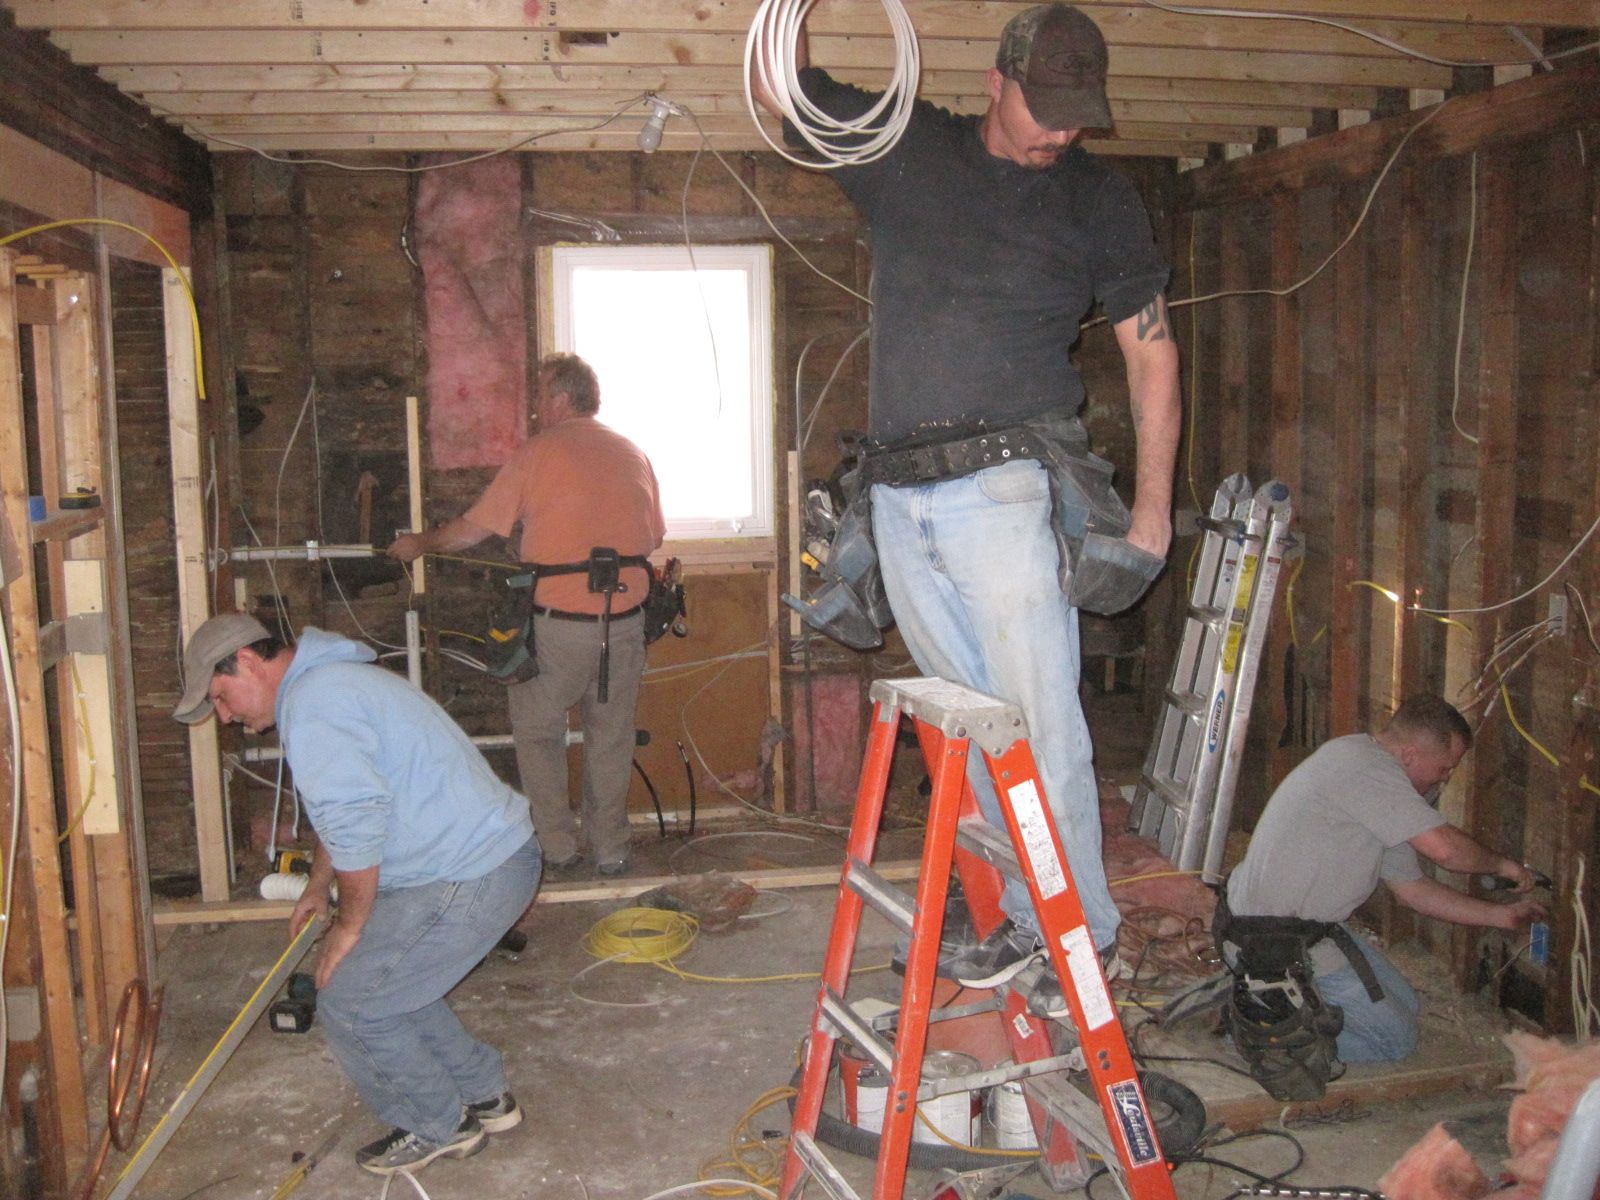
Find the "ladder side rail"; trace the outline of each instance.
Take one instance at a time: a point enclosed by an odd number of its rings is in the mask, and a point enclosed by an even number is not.
[[[944,735],[918,718],[915,723],[933,783],[921,865],[916,887],[915,913],[902,988],[899,1024],[895,1035],[894,1058],[881,1133],[873,1192],[874,1200],[900,1200],[904,1190],[909,1152],[917,1116],[917,1105],[956,835],[964,794],[970,790],[967,778],[969,739]]]
[[[1188,804],[1175,850],[1170,854],[1178,870],[1196,868],[1203,851],[1209,813],[1221,764],[1221,736],[1231,708],[1235,682],[1231,659],[1224,651],[1224,628],[1210,644],[1209,678],[1205,707],[1194,722],[1193,764],[1186,781]],[[1252,543],[1257,542],[1262,534],[1247,521],[1243,537],[1228,542],[1224,560],[1224,570],[1218,579],[1219,608],[1230,614],[1237,610],[1238,595],[1245,581],[1245,567]]]
[[[1235,792],[1248,732],[1254,696],[1284,556],[1294,543],[1288,531],[1292,513],[1287,487],[1275,481],[1263,486],[1269,506],[1269,519],[1239,653],[1238,675],[1233,710],[1224,744],[1223,758],[1210,825],[1200,867],[1204,880],[1217,883],[1225,850]]]
[[[1175,1195],[1166,1162],[1103,971],[1070,868],[1048,809],[1029,744],[1021,738],[999,755],[983,752],[1039,923],[1084,1053],[1097,1102],[1116,1145],[1126,1189],[1132,1200],[1173,1200]]]
[[[791,1129],[815,1136],[836,1038],[825,1012],[830,993],[844,997],[864,902],[848,882],[855,862],[870,863],[874,854],[900,720],[899,708],[879,702],[875,704],[855,809],[842,867],[837,901],[813,1011],[813,1023],[807,1038]],[[780,1178],[779,1195],[787,1200],[795,1196],[807,1168],[791,1139]]]

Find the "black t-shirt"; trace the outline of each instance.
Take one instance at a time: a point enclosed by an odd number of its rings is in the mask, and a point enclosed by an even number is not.
[[[1068,354],[1079,335],[1079,321],[1097,299],[1112,324],[1134,315],[1165,287],[1169,270],[1153,243],[1148,216],[1133,184],[1076,145],[1047,170],[1030,169],[990,154],[981,140],[978,116],[959,116],[918,100],[905,132],[888,155],[872,163],[831,172],[868,222],[873,255],[869,433],[879,441],[894,441],[943,425],[1007,425],[1048,412],[1075,414],[1085,399],[1082,381]],[[820,109],[840,118],[862,113],[876,100],[874,94],[834,80],[822,69],[808,68],[800,77],[806,94]]]

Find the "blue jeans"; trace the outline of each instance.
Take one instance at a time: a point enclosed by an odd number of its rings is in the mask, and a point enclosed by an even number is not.
[[[542,867],[538,839],[532,838],[506,861],[480,879],[380,890],[358,941],[318,996],[318,1009],[330,1049],[368,1107],[385,1123],[404,1129],[438,1145],[449,1140],[460,1126],[464,1105],[498,1096],[508,1089],[500,1052],[469,1035],[443,999],[523,914],[533,897]]]
[[[874,534],[886,590],[899,629],[920,670],[1019,705],[1024,714],[1042,784],[1097,946],[1113,943],[1121,918],[1108,890],[1102,858],[1098,793],[1089,734],[1079,699],[1078,613],[1065,600],[1058,581],[1059,555],[1050,524],[1051,500],[1046,470],[1036,461],[1016,461],[955,480],[907,487],[874,486],[871,496]],[[986,767],[974,748],[968,774],[985,819],[1003,830],[1004,824]],[[1008,880],[1000,903],[1018,926],[1037,932],[1037,920],[1024,884]]]
[[[1352,966],[1346,965],[1332,971],[1315,973],[1315,984],[1325,1003],[1338,1005],[1344,1011],[1344,1026],[1336,1041],[1339,1060],[1351,1064],[1400,1061],[1412,1053],[1418,1041],[1420,1002],[1413,988],[1387,958],[1363,938],[1351,931],[1355,942],[1371,966],[1385,997],[1374,1004]]]

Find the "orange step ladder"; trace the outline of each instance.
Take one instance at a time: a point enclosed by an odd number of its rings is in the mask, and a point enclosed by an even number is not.
[[[806,1043],[779,1200],[795,1200],[808,1174],[835,1200],[860,1200],[815,1138],[837,1041],[843,1036],[890,1078],[871,1200],[901,1200],[918,1104],[937,1095],[1021,1080],[1038,1137],[1044,1178],[1059,1191],[1082,1185],[1093,1171],[1086,1149],[1117,1170],[1130,1200],[1173,1200],[1169,1170],[1033,760],[1020,708],[939,678],[878,680],[872,685],[873,717],[812,1026]],[[980,938],[999,922],[1002,874],[1025,879],[1066,1005],[1070,1025],[1046,1018],[1030,995],[1043,967],[1033,963],[1000,989],[991,1003],[930,1014],[952,864],[957,871]],[[923,855],[914,897],[888,883],[872,866],[901,717],[912,719],[933,782]],[[863,908],[869,904],[909,937],[900,1008],[886,1017],[865,1018],[846,998]],[[1014,1062],[961,1078],[922,1079],[929,1020],[989,1009],[1000,1012]],[[966,775],[969,747],[976,740],[1000,799],[1009,838],[983,821]],[[1088,1075],[1086,1092],[1068,1074]]]

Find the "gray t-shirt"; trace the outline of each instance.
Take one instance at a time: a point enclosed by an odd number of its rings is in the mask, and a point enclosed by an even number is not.
[[[1285,916],[1328,922],[1343,921],[1372,894],[1379,880],[1402,883],[1422,877],[1421,868],[1408,840],[1446,822],[1414,789],[1397,760],[1368,734],[1331,739],[1289,774],[1271,797],[1251,839],[1245,857],[1230,877],[1227,904],[1236,915]],[[1343,953],[1326,941],[1313,950],[1313,965],[1318,972],[1336,969],[1344,963]]]

